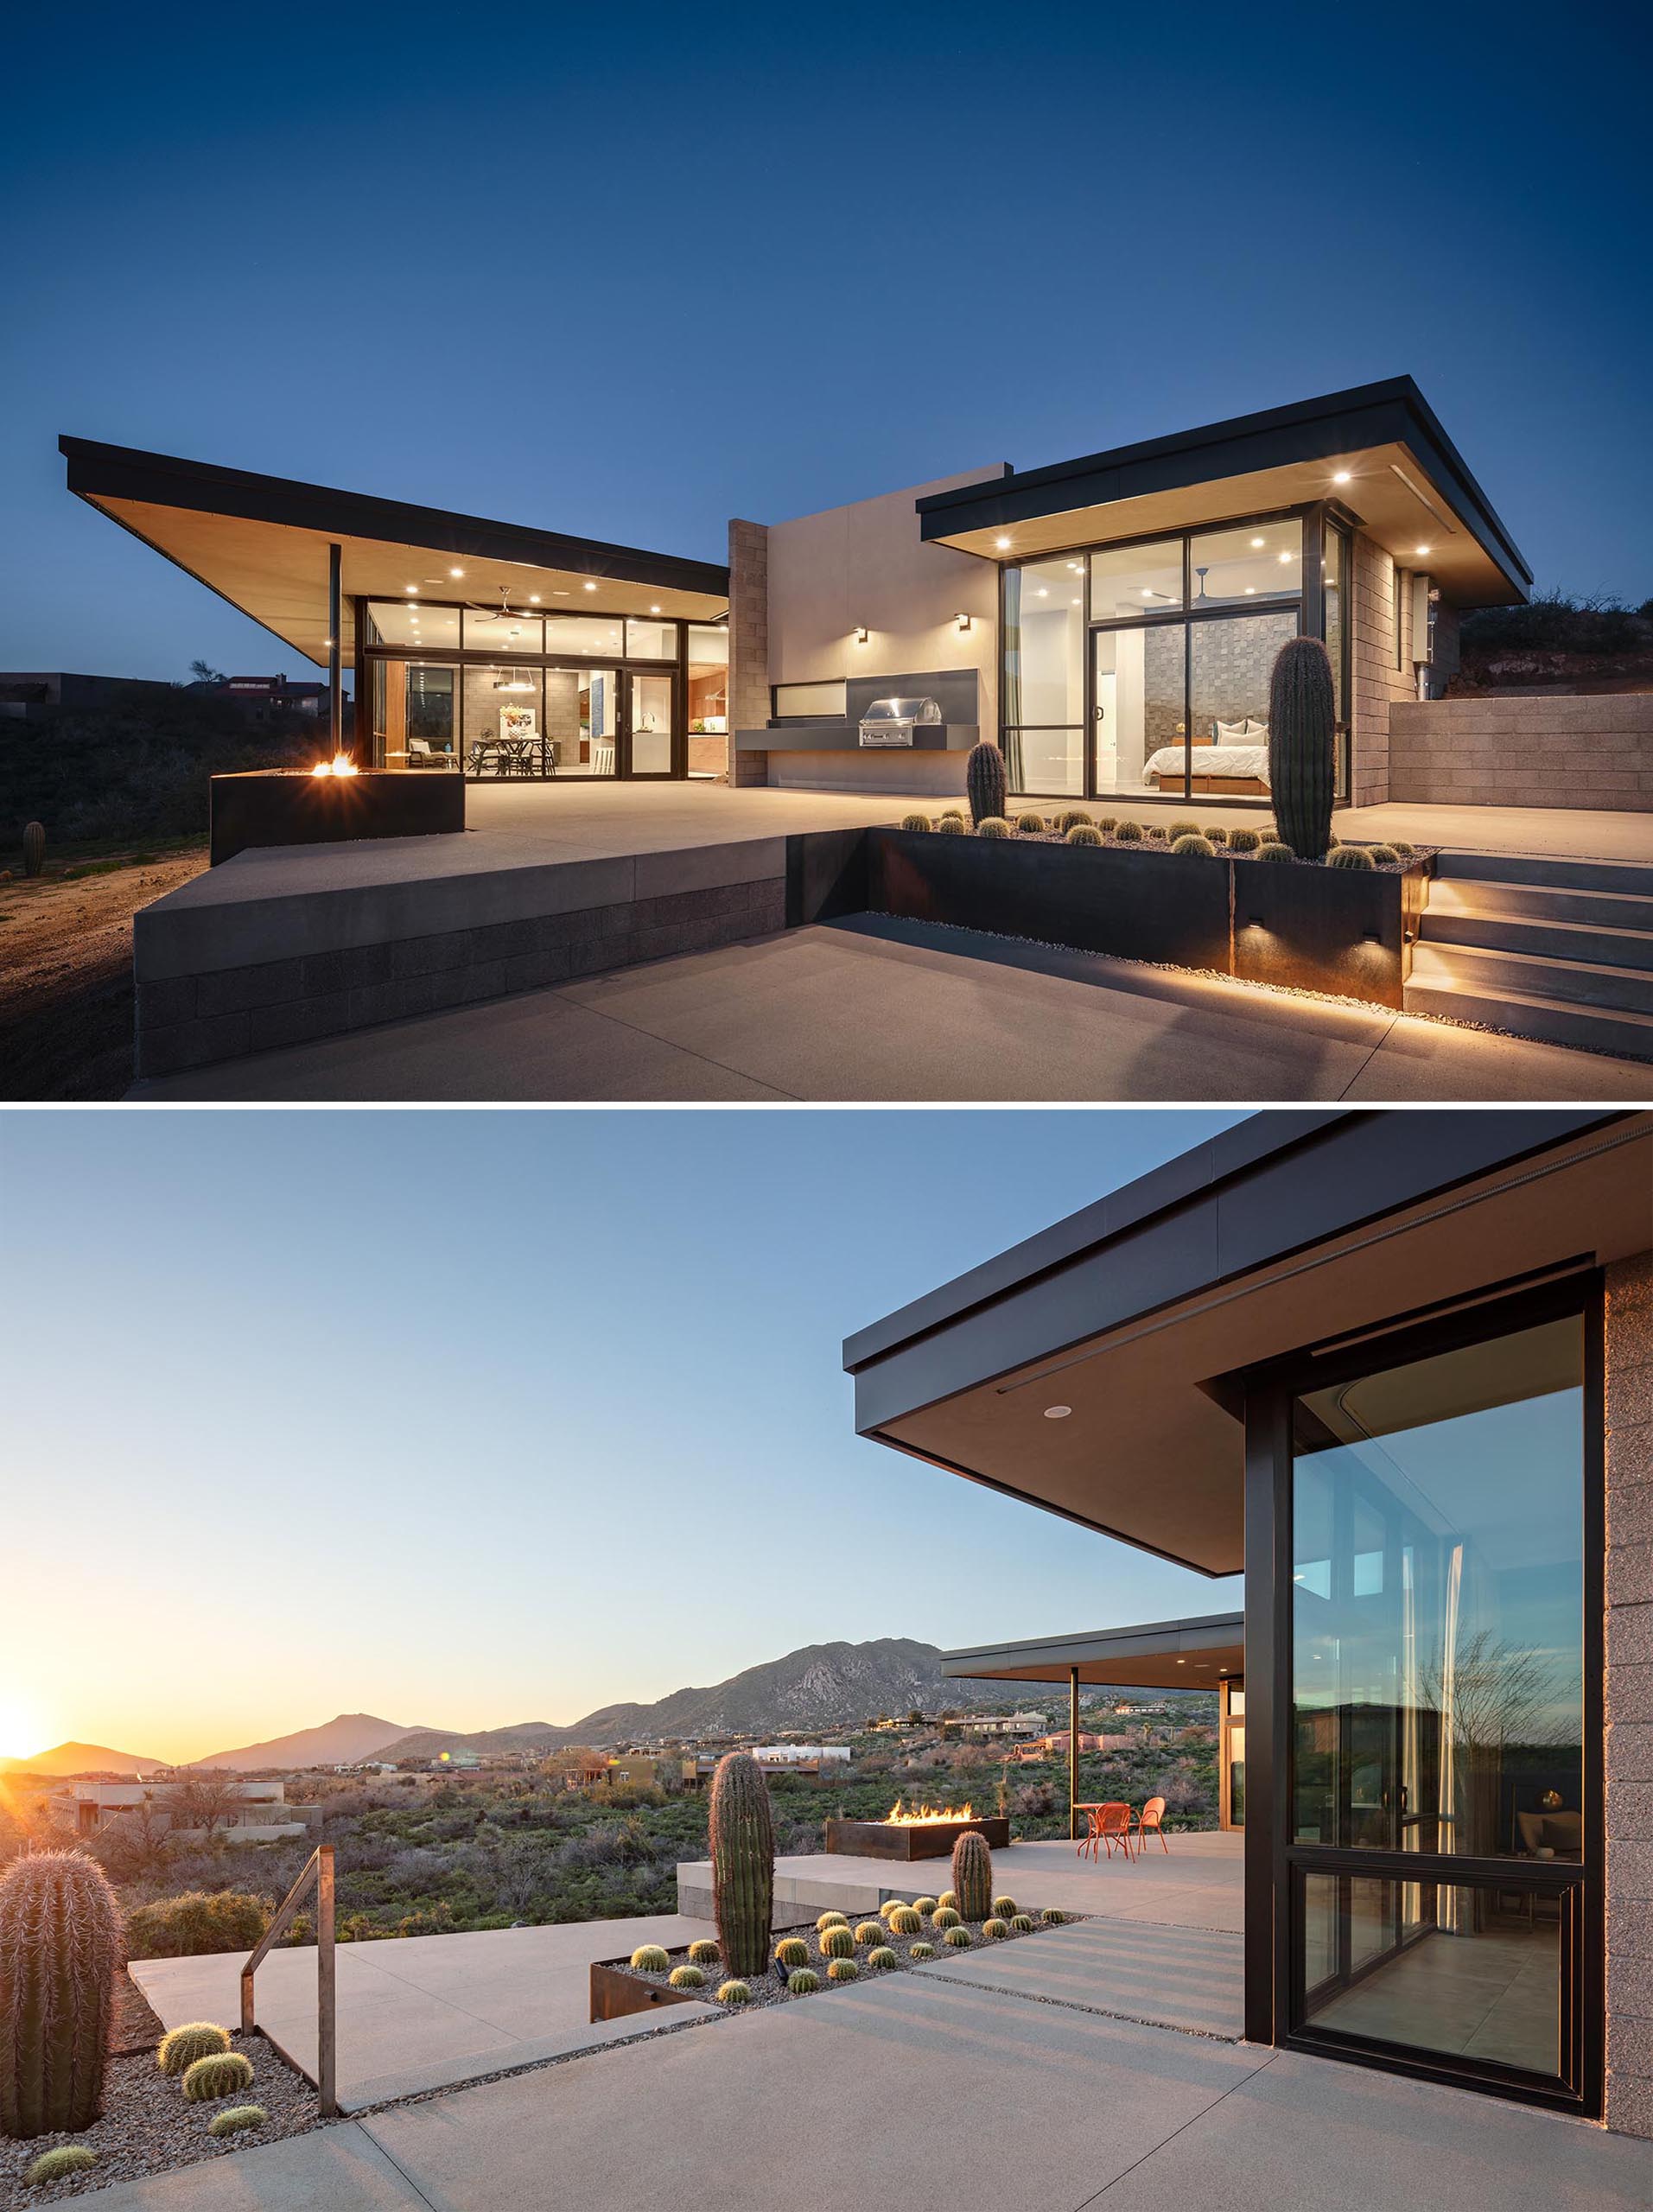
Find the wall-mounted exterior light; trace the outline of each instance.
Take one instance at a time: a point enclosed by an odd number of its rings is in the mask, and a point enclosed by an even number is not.
[[[866,625],[857,625],[854,632],[855,640],[858,645],[864,645],[869,642],[869,632]]]
[[[973,625],[971,614],[961,611],[956,617],[957,628],[959,633],[966,633],[971,631]]]

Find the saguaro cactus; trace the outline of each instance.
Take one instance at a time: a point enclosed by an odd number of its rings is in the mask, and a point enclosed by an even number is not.
[[[967,792],[973,822],[978,824],[989,818],[1003,818],[1006,808],[1007,780],[1004,757],[995,744],[984,740],[975,745],[967,758]]]
[[[32,821],[24,826],[22,836],[22,850],[25,874],[29,877],[38,877],[41,872],[46,842],[46,834],[43,825],[37,821]]]
[[[1319,861],[1330,845],[1335,777],[1335,703],[1332,667],[1325,645],[1315,638],[1300,637],[1287,641],[1276,657],[1271,677],[1268,746],[1268,766],[1275,815],[1282,839],[1301,860]]]
[[[990,1915],[992,1898],[992,1871],[990,1849],[984,1836],[977,1830],[969,1830],[957,1838],[952,1854],[952,1885],[958,1899],[957,1910],[964,1921],[984,1922]]]
[[[31,1853],[13,1861],[0,1881],[0,2133],[24,2139],[48,2133],[79,2133],[100,2116],[111,2018],[112,1975],[123,1961],[123,1924],[113,1892],[98,1863],[77,1850]]]
[[[761,1769],[749,1753],[732,1751],[721,1760],[714,1774],[709,1808],[709,1833],[713,1869],[714,1909],[723,1962],[732,1977],[756,1976],[765,1972],[769,1955],[772,1917],[774,1842],[768,1789]]]

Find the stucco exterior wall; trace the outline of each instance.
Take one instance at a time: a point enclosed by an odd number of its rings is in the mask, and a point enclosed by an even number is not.
[[[1653,1253],[1611,1266],[1606,1281],[1606,1528],[1605,1620],[1607,2016],[1605,2119],[1610,2128],[1653,2139]]]
[[[1351,664],[1353,744],[1352,800],[1355,804],[1381,804],[1390,798],[1390,714],[1396,702],[1415,698],[1416,683],[1410,656],[1409,591],[1401,592],[1401,635],[1397,650],[1395,601],[1395,563],[1389,553],[1362,531],[1354,536]]]
[[[993,562],[922,542],[914,501],[924,494],[998,476],[1001,469],[978,469],[773,525],[768,531],[768,681],[778,683],[969,668],[977,671],[982,734],[996,733],[998,690],[997,569]],[[956,619],[962,611],[973,618],[970,632],[960,633]],[[869,632],[865,646],[853,634],[862,625]]]

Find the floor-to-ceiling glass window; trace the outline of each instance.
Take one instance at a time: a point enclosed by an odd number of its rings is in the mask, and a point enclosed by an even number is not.
[[[726,772],[728,760],[728,632],[726,625],[688,625],[687,629],[686,663],[688,746],[687,772],[691,779],[721,776]]]
[[[1329,519],[1325,528],[1322,567],[1324,639],[1332,666],[1337,728],[1337,791],[1340,798],[1349,799],[1352,749],[1350,597],[1351,547],[1349,531]]]
[[[1582,2041],[1579,1973],[1589,1831],[1585,1718],[1585,1320],[1568,1312],[1392,1364],[1377,1358],[1294,1399],[1293,1418],[1289,1837],[1294,2031],[1506,2086],[1579,2095]]]
[[[1001,718],[1011,788],[1037,797],[1268,798],[1268,700],[1274,658],[1301,624],[1304,530],[1300,515],[1288,515],[1033,559],[1005,568]]]

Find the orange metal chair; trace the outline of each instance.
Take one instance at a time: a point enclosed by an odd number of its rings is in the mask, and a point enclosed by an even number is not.
[[[1145,1844],[1147,1834],[1152,1833],[1157,1835],[1161,1844],[1162,1850],[1168,1856],[1168,1847],[1162,1826],[1162,1818],[1167,1802],[1162,1796],[1154,1796],[1147,1801],[1136,1820],[1135,1831],[1139,1855]]]
[[[1128,1859],[1131,1850],[1131,1809],[1128,1803],[1114,1802],[1100,1804],[1093,1815],[1094,1840],[1103,1845],[1110,1858],[1116,1846]]]

